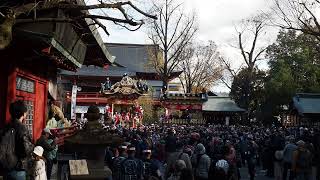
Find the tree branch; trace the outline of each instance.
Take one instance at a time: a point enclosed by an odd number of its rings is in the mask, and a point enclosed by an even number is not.
[[[129,1],[123,1],[125,2],[107,3],[103,3],[91,5],[84,5],[72,4],[56,3],[49,5],[51,6],[45,7],[40,8],[43,9],[51,9],[55,8],[62,9],[69,9],[67,10],[73,9],[82,10],[101,9],[105,9],[103,8],[112,9],[119,9],[121,12],[120,8],[121,10],[123,5],[128,5],[135,10],[141,14],[145,16],[153,19],[157,19],[157,16],[148,14],[137,7]]]
[[[249,66],[250,64],[245,54],[245,51],[243,47],[242,40],[242,33],[239,32],[238,36],[239,40],[239,47],[242,55],[247,65]]]
[[[97,19],[93,19],[93,20],[95,23],[96,24],[103,29],[106,34],[109,35],[110,35],[108,31],[107,30],[106,26],[105,26]]]

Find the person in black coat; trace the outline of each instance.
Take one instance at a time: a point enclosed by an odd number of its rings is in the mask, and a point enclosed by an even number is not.
[[[13,163],[16,164],[14,168],[6,170],[3,175],[4,175],[4,179],[25,179],[26,177],[27,163],[27,159],[29,156],[30,158],[33,151],[34,146],[32,142],[31,136],[26,126],[23,122],[26,118],[27,114],[27,108],[23,101],[19,100],[10,104],[9,110],[11,117],[11,122],[4,127],[4,129],[14,129],[15,142],[13,148],[12,146],[12,150],[14,147],[14,154],[11,155],[16,157],[8,157],[8,156],[5,158],[12,159],[16,159],[17,161]]]

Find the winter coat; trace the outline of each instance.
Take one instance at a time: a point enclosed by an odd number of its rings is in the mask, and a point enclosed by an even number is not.
[[[54,150],[56,149],[56,144],[54,143],[49,144],[47,140],[43,134],[38,140],[37,139],[36,145],[39,146],[43,147],[44,150],[43,157],[47,159],[48,160],[53,160],[49,158],[49,153]]]
[[[174,152],[176,151],[176,147],[177,139],[174,135],[168,135],[165,139],[165,146],[166,152]]]
[[[15,152],[18,159],[18,164],[17,162],[16,169],[19,170],[24,169],[24,171],[27,167],[27,158],[30,157],[33,151],[34,146],[29,132],[26,126],[23,124],[18,120],[12,120],[12,123],[10,124],[15,130]]]
[[[211,160],[209,156],[205,154],[201,154],[197,155],[195,153],[192,157],[192,162],[196,178],[197,177],[198,177],[206,179],[208,178],[209,169],[210,169]]]
[[[47,154],[47,158],[50,160],[56,159],[58,150],[58,145],[55,145],[55,147],[55,149],[51,151],[50,150]],[[51,144],[54,145],[54,144],[52,144],[53,142],[53,140],[52,139],[48,139],[46,140],[48,144]]]
[[[183,152],[182,150],[172,153],[170,153],[168,154],[166,170],[165,171],[165,177],[169,177],[173,172],[174,168],[173,168],[177,160],[183,160],[185,162],[187,170],[188,169],[192,169],[192,166],[190,158],[188,154]]]
[[[283,152],[283,160],[288,163],[292,163],[293,159],[293,155],[294,151],[298,150],[297,149],[297,146],[295,144],[291,143],[290,143],[286,145]]]
[[[41,160],[35,161],[33,174],[34,180],[47,180],[46,169],[45,163],[44,160],[40,159]]]

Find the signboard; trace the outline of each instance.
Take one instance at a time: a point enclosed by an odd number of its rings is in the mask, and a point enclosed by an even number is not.
[[[86,160],[69,160],[70,174],[71,176],[78,175],[89,175],[89,173],[87,164]]]
[[[24,78],[19,76],[17,76],[16,81],[16,89],[19,90],[31,93],[34,93],[35,87],[35,82]]]
[[[71,119],[74,120],[76,119],[76,100],[77,92],[78,90],[77,85],[73,85],[72,88],[71,103]]]

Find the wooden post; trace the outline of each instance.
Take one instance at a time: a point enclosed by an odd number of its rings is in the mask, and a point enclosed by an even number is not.
[[[113,118],[114,112],[114,104],[111,104],[111,114]]]

